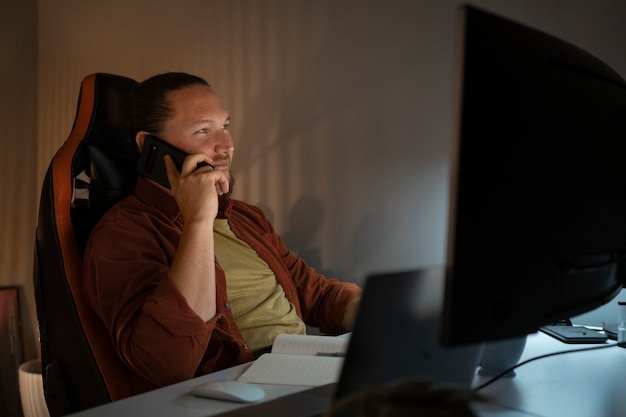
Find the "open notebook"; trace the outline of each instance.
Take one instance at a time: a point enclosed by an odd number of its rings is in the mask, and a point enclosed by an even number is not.
[[[444,268],[376,274],[367,278],[359,311],[337,382],[320,386],[263,403],[237,409],[220,415],[224,417],[240,417],[275,416],[308,417],[321,416],[334,402],[362,389],[408,378],[423,378],[433,380],[435,384],[470,388],[479,358],[480,345],[448,348],[439,345],[440,312],[443,304]]]
[[[240,381],[261,384],[275,384],[313,387],[337,382],[343,363],[343,358],[347,349],[349,339],[348,335],[336,336],[338,337],[315,335],[296,335],[282,334],[276,337],[271,352],[262,355],[237,379]]]

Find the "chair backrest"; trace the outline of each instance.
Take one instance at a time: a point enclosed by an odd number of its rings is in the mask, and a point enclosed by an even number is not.
[[[108,74],[99,73],[86,76],[82,82],[74,125],[68,138],[52,159],[43,181],[35,242],[34,279],[37,314],[39,325],[44,392],[51,416],[60,416],[131,396],[131,385],[127,370],[115,352],[108,332],[84,296],[82,277],[82,257],[88,236],[100,216],[116,202],[133,191],[136,179],[135,150],[129,140],[123,117],[123,102],[138,83],[130,78]]]

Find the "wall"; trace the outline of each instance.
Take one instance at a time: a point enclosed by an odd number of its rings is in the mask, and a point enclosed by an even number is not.
[[[360,283],[372,271],[430,266],[444,263],[449,144],[454,134],[454,83],[456,8],[460,1],[396,0],[198,0],[124,1],[38,0],[38,26],[28,25],[29,33],[38,32],[38,62],[24,62],[26,72],[37,69],[37,113],[16,124],[10,140],[17,144],[36,123],[37,147],[32,143],[28,153],[14,149],[0,168],[20,179],[8,181],[2,176],[3,195],[14,195],[2,218],[2,255],[11,262],[2,264],[2,281],[29,282],[36,200],[22,190],[38,189],[48,162],[71,130],[81,78],[92,72],[114,72],[141,79],[162,71],[183,70],[207,77],[231,111],[237,148],[234,169],[237,179],[235,196],[263,207],[291,247],[323,272]],[[473,3],[561,37],[593,53],[626,77],[626,3],[619,0],[511,0],[506,2],[482,0]],[[2,37],[12,42],[18,27]]]
[[[36,354],[34,325],[36,321],[35,315],[32,276],[34,229],[36,211],[38,166],[36,153],[37,145],[37,0],[0,0],[0,126],[2,130],[0,140],[0,286],[19,286],[25,342],[25,354],[28,359]]]

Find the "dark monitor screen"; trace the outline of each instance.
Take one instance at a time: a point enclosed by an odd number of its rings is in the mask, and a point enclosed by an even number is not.
[[[459,101],[457,134],[453,146],[446,282],[442,336],[444,343],[453,345],[501,339],[532,333],[542,326],[586,312],[612,300],[623,286],[622,260],[626,249],[626,83],[615,71],[583,50],[539,31],[475,8],[464,5],[461,10],[462,34],[458,97]]]

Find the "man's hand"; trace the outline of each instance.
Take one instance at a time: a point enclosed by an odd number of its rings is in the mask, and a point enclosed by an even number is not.
[[[342,327],[344,331],[352,331],[354,326],[360,303],[360,298],[362,297],[357,297],[348,304],[345,311],[342,321]]]
[[[207,215],[214,220],[218,211],[218,197],[228,192],[229,188],[228,176],[222,170],[216,170],[210,165],[197,168],[198,164],[202,162],[211,163],[205,154],[199,153],[187,157],[184,161],[180,173],[177,169],[171,157],[166,155],[165,164],[169,183],[185,222],[193,222],[197,220],[203,220]]]

